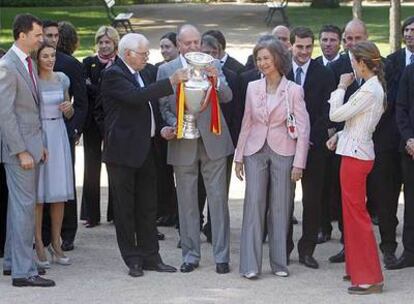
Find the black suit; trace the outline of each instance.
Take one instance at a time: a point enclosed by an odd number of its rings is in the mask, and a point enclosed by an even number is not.
[[[253,54],[249,55],[247,61],[245,65],[245,69],[246,71],[256,68],[254,61],[253,55],[251,55]]]
[[[94,225],[99,224],[101,218],[100,203],[100,181],[102,158],[102,145],[103,135],[100,131],[94,115],[95,102],[100,90],[101,74],[107,65],[100,62],[98,56],[91,56],[83,59],[83,74],[85,78],[89,80],[87,84],[88,104],[88,113],[83,133],[84,159],[84,177],[81,208],[81,220],[87,220],[90,225]],[[110,221],[113,219],[113,215],[111,193],[108,193],[108,199],[107,220]]]
[[[308,255],[312,256],[316,245],[318,232],[320,225],[320,219],[324,186],[326,166],[326,162],[328,154],[325,145],[328,138],[329,118],[329,102],[330,94],[334,89],[335,86],[333,72],[315,60],[311,60],[306,75],[303,87],[306,107],[309,114],[311,127],[310,134],[310,148],[308,153],[307,164],[302,178],[303,204],[303,210],[302,237],[299,241],[298,246],[299,255],[303,256]],[[288,75],[288,79],[294,81],[294,74],[292,70]],[[288,248],[293,249],[293,242],[290,236]]]
[[[257,80],[261,78],[261,73],[254,66],[253,68],[245,71],[240,74],[239,81],[240,85],[239,86],[240,97],[242,112],[242,118],[244,113],[246,95],[248,83],[252,81]]]
[[[397,123],[401,136],[402,167],[404,187],[404,202],[405,200],[404,211],[403,241],[404,249],[404,255],[410,258],[414,258],[414,184],[414,161],[411,156],[406,153],[405,146],[408,139],[414,138],[414,65],[412,64],[405,68],[401,78],[396,105],[396,113]]]
[[[245,67],[238,61],[234,58],[228,55],[228,56],[223,66],[221,67],[224,69],[228,69],[238,74],[242,73],[245,69]]]
[[[86,82],[82,72],[82,64],[74,57],[58,51],[56,54],[56,60],[54,70],[62,72],[68,76],[70,80],[69,94],[72,99],[73,96],[74,115],[69,119],[65,119],[65,123],[71,148],[73,167],[74,171],[75,159],[75,143],[79,138],[83,130],[88,110],[88,102],[86,90]],[[75,195],[75,199],[67,202],[65,205],[64,216],[62,226],[61,235],[63,242],[73,243],[75,238],[78,224],[77,211],[76,186],[75,180],[74,179]],[[48,245],[50,241],[50,224],[49,209],[46,203],[44,210],[43,231],[43,240],[45,245]]]
[[[140,74],[145,86],[141,87],[123,61],[119,59],[103,73],[101,91],[101,98],[104,114],[105,127],[103,160],[107,165],[112,187],[114,204],[114,220],[119,248],[124,262],[129,266],[160,262],[158,241],[156,235],[157,194],[156,183],[156,170],[153,152],[153,138],[151,138],[151,127],[152,123],[151,108],[157,126],[161,126],[157,98],[173,94],[173,89],[168,78],[152,84],[155,77],[150,68],[143,69]]]

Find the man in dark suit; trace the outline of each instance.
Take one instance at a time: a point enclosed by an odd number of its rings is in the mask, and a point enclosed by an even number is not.
[[[149,53],[149,42],[143,35],[131,33],[124,36],[119,43],[119,59],[102,74],[101,99],[103,107],[105,128],[103,160],[107,165],[112,187],[114,204],[114,220],[119,248],[123,259],[129,270],[129,275],[133,277],[143,276],[143,270],[152,270],[160,272],[176,272],[175,268],[163,263],[159,254],[159,247],[156,235],[157,194],[156,183],[156,169],[154,161],[153,148],[155,133],[159,131],[160,117],[156,98],[172,94],[174,86],[188,78],[185,70],[179,70],[169,78],[156,82],[154,73],[145,68]]]
[[[339,57],[336,61],[329,65],[333,72],[335,77],[335,84],[339,84],[340,76],[345,73],[352,73],[353,71],[349,55],[347,51],[354,45],[359,42],[368,40],[368,33],[365,24],[358,19],[352,19],[345,27],[343,38],[343,47],[346,52]],[[341,198],[339,178],[340,157],[336,154],[333,161],[332,186],[331,192],[331,202],[336,205],[339,213],[338,216],[338,226],[342,233],[342,213]],[[353,93],[360,87],[361,80],[356,79],[347,89],[345,94],[344,101],[346,102]],[[332,263],[341,263],[345,261],[345,253],[343,248],[339,253],[332,256],[328,259]],[[343,123],[339,124],[335,124],[335,132],[340,131],[343,127]],[[341,242],[343,242],[343,234],[341,237]]]
[[[55,66],[53,70],[63,72],[68,76],[70,80],[69,94],[73,102],[75,113],[71,119],[65,119],[65,122],[71,149],[73,164],[73,169],[75,162],[75,146],[78,142],[87,116],[88,108],[88,103],[86,89],[86,82],[83,76],[81,63],[77,59],[72,56],[77,47],[78,36],[74,27],[69,23],[65,22],[57,23],[53,21],[45,21],[44,34],[44,39],[57,48]],[[62,240],[62,249],[66,251],[74,249],[74,241],[76,234],[78,221],[77,214],[77,200],[75,194],[75,200],[66,202],[61,234]],[[49,208],[44,208],[43,233],[43,239],[46,246],[50,241],[50,227]],[[76,192],[76,185],[74,182]]]
[[[292,69],[287,78],[293,81],[304,88],[304,97],[311,124],[310,139],[310,144],[306,167],[302,180],[303,203],[302,230],[302,236],[298,243],[299,258],[299,262],[310,268],[319,268],[317,261],[313,257],[313,253],[316,246],[319,227],[326,168],[327,153],[325,145],[328,138],[329,114],[329,106],[328,102],[331,91],[333,91],[335,86],[333,73],[321,64],[316,61],[311,59],[314,43],[314,35],[310,29],[305,27],[297,27],[291,32],[292,56]],[[290,236],[288,248],[293,250],[293,241]]]
[[[404,185],[404,199],[405,200],[403,238],[404,252],[399,259],[385,265],[387,269],[399,269],[407,267],[414,266],[414,236],[412,224],[413,212],[412,203],[414,197],[412,191],[414,178],[413,177],[413,166],[411,143],[413,126],[412,121],[412,99],[413,93],[412,89],[413,81],[414,45],[414,15],[404,21],[402,27],[402,34],[406,47],[395,52],[387,57],[386,71],[387,87],[388,92],[387,99],[387,108],[392,107],[391,111],[396,113],[396,120],[401,136],[402,142],[400,146],[402,152],[399,158],[395,150],[396,144],[395,139],[399,139],[398,135],[394,137],[392,143],[393,150],[389,153],[395,163],[393,167],[398,169],[398,161],[401,160]],[[384,217],[383,233],[384,237],[380,246],[383,251],[388,250],[394,253],[397,246],[395,239],[395,232],[398,222],[396,215],[398,204],[398,197],[401,185],[400,180],[387,178],[388,182],[395,184],[395,190],[381,208],[379,215],[381,232],[381,218]]]
[[[322,53],[322,55],[316,58],[317,61],[325,66],[339,59],[340,55],[339,53],[342,33],[339,27],[335,25],[324,25],[319,32],[319,41]]]

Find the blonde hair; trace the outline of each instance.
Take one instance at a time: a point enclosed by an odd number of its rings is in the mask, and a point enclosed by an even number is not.
[[[119,34],[116,29],[111,26],[101,26],[97,31],[95,35],[95,44],[98,44],[99,41],[102,37],[106,36],[114,42],[115,48],[117,48],[120,38]]]

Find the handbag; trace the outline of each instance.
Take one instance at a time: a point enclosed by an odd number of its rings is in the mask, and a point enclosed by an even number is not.
[[[294,113],[290,111],[289,93],[288,91],[290,84],[290,82],[288,82],[287,88],[287,92],[285,100],[286,104],[287,112],[287,116],[286,123],[288,134],[294,140],[298,138],[298,134],[296,126],[296,119]]]

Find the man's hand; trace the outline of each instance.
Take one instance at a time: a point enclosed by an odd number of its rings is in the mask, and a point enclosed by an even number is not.
[[[161,129],[161,133],[160,131],[162,137],[167,140],[171,140],[175,138],[176,138],[176,134],[175,129],[174,127],[166,126]]]
[[[188,73],[188,69],[178,69],[169,78],[172,86],[174,87],[178,85],[179,83],[188,81],[189,77]]]
[[[243,163],[239,162],[235,162],[235,173],[238,179],[242,181],[243,181],[244,173],[244,167]]]
[[[326,143],[327,148],[331,151],[334,151],[336,148],[338,139],[338,135],[336,134],[333,135],[333,136],[329,138],[329,139]]]
[[[411,138],[407,140],[405,150],[406,148],[407,153],[414,158],[414,138]]]
[[[211,65],[206,67],[205,67],[204,71],[206,72],[207,76],[212,77],[213,77],[214,80],[217,87],[217,80],[219,76],[219,72],[217,68],[215,66]]]
[[[29,152],[26,151],[19,153],[17,156],[19,160],[21,168],[24,170],[30,170],[34,168],[34,160],[32,156]]]

